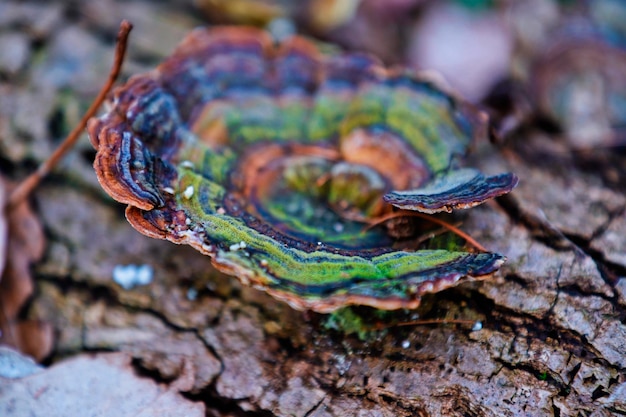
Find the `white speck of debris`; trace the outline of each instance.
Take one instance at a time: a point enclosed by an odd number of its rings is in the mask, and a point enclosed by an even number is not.
[[[340,376],[342,376],[350,369],[352,362],[349,360],[347,360],[346,356],[342,355],[337,355],[335,358],[335,366]]]
[[[217,210],[217,213],[221,215],[223,215],[227,212],[226,211],[223,207],[219,207]]]
[[[482,330],[483,326],[483,325],[481,321],[476,321],[473,326],[472,329],[472,331],[477,331]]]
[[[260,262],[260,265],[264,267],[266,267],[268,265],[268,261],[266,259],[262,259]]]
[[[185,160],[186,161],[182,161],[180,164],[181,167],[192,169],[195,167],[193,163],[191,161]]]
[[[243,241],[242,240],[239,244],[240,248],[243,249],[247,247],[246,243]]]
[[[166,193],[173,195],[175,192],[173,188],[171,187],[164,187],[163,190]]]
[[[321,240],[320,242],[319,240],[317,243],[318,246],[321,246],[322,244]]]
[[[154,270],[150,265],[135,265],[131,264],[129,265],[117,265],[114,267],[112,276],[115,283],[127,290],[131,289],[137,286],[146,285],[152,282]]]
[[[183,197],[186,199],[189,199],[193,196],[194,192],[194,187],[192,186],[188,186],[183,193]]]
[[[406,340],[404,340],[401,345],[403,349],[408,349],[410,346],[410,341]]]
[[[333,226],[334,230],[338,233],[341,233],[344,229],[344,225],[340,223],[335,223]]]
[[[189,288],[187,292],[187,299],[191,301],[193,301],[197,299],[198,291],[194,288]]]
[[[185,220],[185,224],[188,225],[192,224],[191,223],[191,219],[190,218],[186,218]]]
[[[230,245],[229,250],[232,251],[236,251],[240,249],[245,248],[245,246],[246,246],[244,242],[239,242],[241,243],[238,243]]]

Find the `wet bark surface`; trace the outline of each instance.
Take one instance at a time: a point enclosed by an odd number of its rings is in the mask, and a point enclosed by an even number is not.
[[[473,155],[473,164],[488,174],[510,171],[518,175],[521,183],[511,196],[476,208],[463,217],[463,229],[489,249],[509,258],[499,274],[490,280],[468,284],[430,296],[419,311],[419,319],[461,319],[479,322],[481,326],[446,324],[394,327],[371,333],[365,339],[327,328],[325,315],[295,311],[259,291],[241,286],[235,279],[215,273],[206,258],[191,249],[141,236],[124,220],[123,207],[110,199],[99,187],[91,166],[94,153],[86,137],[37,191],[32,201],[48,238],[44,259],[33,266],[37,293],[23,309],[23,316],[52,324],[56,338],[50,365],[86,353],[98,356],[119,352],[132,363],[136,374],[176,388],[188,402],[204,405],[207,415],[386,416],[602,416],[626,414],[626,196],[622,171],[626,156],[618,150],[598,150],[579,155],[555,148],[554,139],[532,130],[498,148],[482,143]],[[0,161],[4,172],[17,179],[34,168],[76,122],[105,78],[114,52],[112,43],[120,18],[127,18],[135,24],[124,76],[151,68],[171,51],[187,30],[204,22],[189,4],[92,1],[0,4],[0,44],[9,46],[0,49]],[[127,265],[150,266],[152,282],[126,290],[112,279],[114,268]]]

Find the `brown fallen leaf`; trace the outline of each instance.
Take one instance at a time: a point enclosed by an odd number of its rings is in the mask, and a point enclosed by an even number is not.
[[[156,383],[152,380],[135,376],[131,363],[131,356],[123,353],[84,355],[57,364],[43,371],[20,378],[11,379],[0,377],[0,415],[17,417],[38,415],[71,417],[90,415],[114,415],[120,417],[130,416],[137,417],[159,416],[164,417],[199,417],[205,415],[205,405],[200,402],[192,402],[186,399],[171,386]]]
[[[38,219],[26,201],[22,201],[11,210],[2,210],[0,216],[0,267],[3,267],[0,276],[0,344],[11,346],[33,357],[39,361],[45,358],[50,352],[52,348],[52,330],[49,325],[36,321],[20,320],[18,316],[22,308],[35,289],[30,271],[30,265],[42,257],[45,246],[45,239],[42,227]],[[6,180],[0,177],[0,202],[5,202],[9,193],[14,187]]]
[[[33,292],[33,282],[30,272],[30,264],[41,258],[45,245],[45,241],[41,224],[30,208],[27,198],[44,177],[52,170],[69,149],[73,147],[83,131],[87,122],[99,108],[118,77],[125,54],[128,36],[133,24],[127,21],[122,21],[118,35],[114,60],[109,77],[92,104],[78,124],[49,158],[34,172],[15,187],[0,177],[0,344],[14,347],[40,361],[49,355],[53,346],[53,332],[51,326],[46,322],[18,320],[20,311]]]
[[[5,268],[7,255],[6,251],[8,236],[8,224],[6,215],[2,212],[0,212],[0,276]],[[5,207],[7,202],[8,192],[6,184],[4,181],[0,181],[0,207]]]

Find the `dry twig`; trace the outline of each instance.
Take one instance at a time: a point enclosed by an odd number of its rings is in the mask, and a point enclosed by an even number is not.
[[[478,250],[482,252],[488,252],[488,250],[473,238],[455,226],[433,216],[418,212],[400,211],[402,212],[395,212],[370,220],[365,220],[368,224],[364,230],[367,230],[393,219],[404,217],[417,217],[431,222],[441,226],[446,229],[456,234],[464,239]]]
[[[132,28],[132,24],[128,20],[123,20],[120,25],[116,45],[115,55],[113,65],[107,81],[101,89],[98,95],[82,118],[78,125],[73,129],[63,142],[45,162],[41,164],[37,170],[30,175],[18,185],[10,195],[7,204],[6,209],[11,210],[30,195],[30,194],[47,174],[53,169],[60,160],[75,144],[84,130],[89,119],[94,116],[96,112],[104,101],[119,75],[124,58],[127,46],[128,36]]]

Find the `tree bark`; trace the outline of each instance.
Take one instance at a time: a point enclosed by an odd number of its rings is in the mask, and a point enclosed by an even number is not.
[[[243,287],[233,278],[217,274],[203,256],[189,248],[143,237],[126,223],[122,208],[100,190],[90,166],[91,146],[84,139],[65,164],[35,194],[35,206],[43,222],[48,240],[45,258],[35,266],[38,292],[28,307],[27,316],[52,323],[57,334],[53,362],[85,352],[124,352],[131,356],[138,373],[169,385],[182,378],[192,382],[179,385],[189,401],[205,403],[208,415],[385,416],[606,416],[626,412],[626,207],[625,182],[608,182],[602,160],[626,166],[626,157],[599,150],[587,155],[554,152],[551,139],[534,132],[499,149],[483,144],[473,156],[474,164],[488,174],[509,171],[518,174],[521,183],[511,196],[473,209],[463,216],[463,229],[492,251],[507,255],[508,261],[493,279],[467,284],[427,297],[418,319],[462,319],[481,323],[476,327],[446,323],[395,327],[372,333],[364,339],[325,327],[327,316],[295,311],[257,290]],[[177,32],[198,23],[182,11],[143,6],[146,14],[157,22],[170,12],[179,19],[172,29],[137,20],[126,75],[145,64],[146,51],[157,55],[148,37],[181,39]],[[67,83],[71,98],[57,97],[45,112],[30,117],[59,118],[71,125],[73,108],[83,106],[90,94],[90,79]],[[116,265],[148,265],[153,272],[150,284],[124,289],[111,278]],[[77,25],[69,35],[62,16],[44,45],[50,55],[60,35],[67,36],[63,42],[93,42],[112,56],[93,33]],[[117,14],[134,13],[132,7],[116,5],[101,16],[102,30],[115,33]],[[30,68],[23,85],[35,85],[34,79],[54,67],[54,55],[38,69]],[[28,89],[17,84],[9,87],[15,95],[31,94],[29,101],[49,93],[43,88]],[[15,163],[44,157],[35,150],[2,157]],[[104,60],[94,71],[105,75],[110,61]],[[90,12],[97,2],[84,1],[81,10]],[[88,22],[94,15],[86,12],[82,19]],[[597,165],[582,164],[594,157]]]

